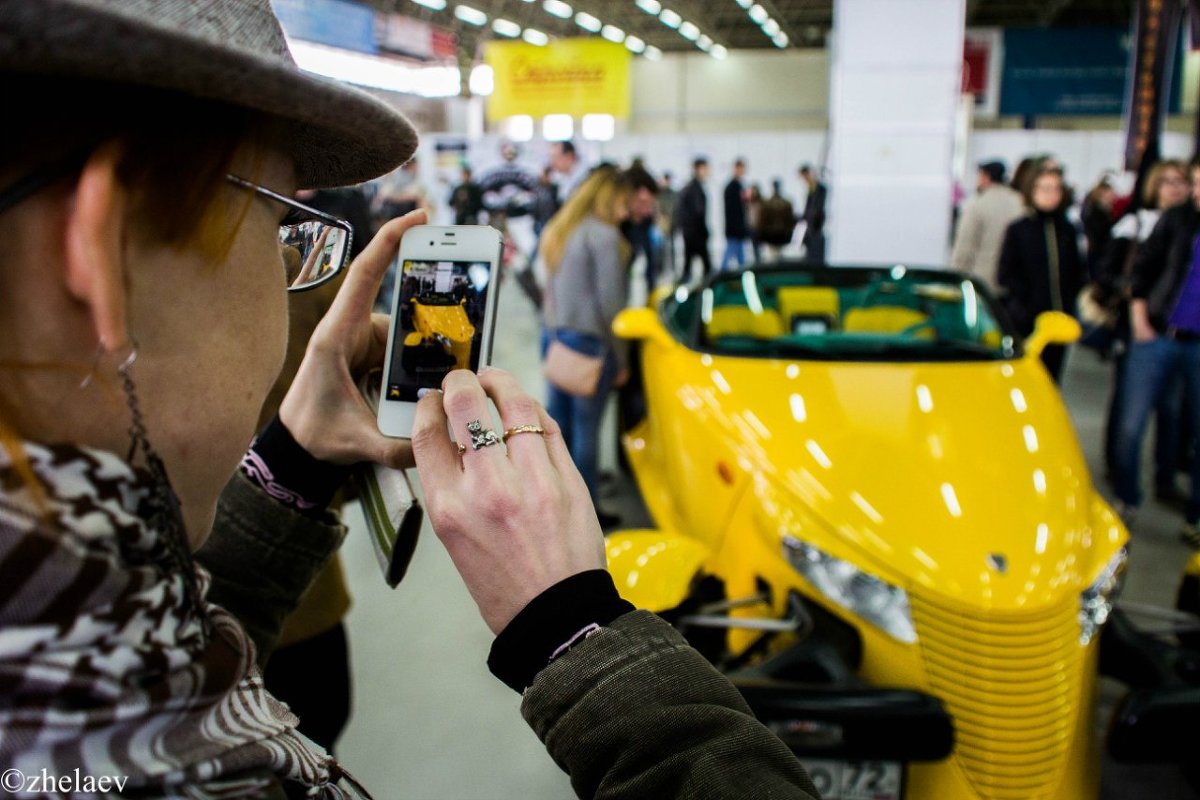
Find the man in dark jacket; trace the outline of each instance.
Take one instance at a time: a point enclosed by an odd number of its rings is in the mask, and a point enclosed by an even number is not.
[[[807,186],[808,192],[806,197],[803,218],[806,225],[802,241],[805,251],[804,260],[811,263],[823,264],[825,260],[825,250],[826,242],[824,233],[826,200],[827,190],[825,184],[819,181],[811,165],[803,164],[799,171],[800,176]]]
[[[681,279],[687,282],[691,270],[693,259],[697,257],[701,259],[704,277],[713,270],[708,246],[709,232],[707,221],[707,197],[703,184],[708,180],[709,168],[707,159],[700,157],[693,161],[693,178],[678,195],[676,209],[678,225],[684,240],[684,263]]]
[[[1190,170],[1192,181],[1192,200],[1165,211],[1148,239],[1140,246],[1133,264],[1130,311],[1132,335],[1121,391],[1121,412],[1116,441],[1115,486],[1123,516],[1128,520],[1141,502],[1140,467],[1141,444],[1150,412],[1155,408],[1160,394],[1178,378],[1184,385],[1186,418],[1195,447],[1200,438],[1200,271],[1197,267],[1200,257],[1200,164],[1192,163]],[[1200,459],[1193,459],[1191,495],[1187,504],[1181,538],[1195,549],[1200,549]]]
[[[745,199],[745,188],[742,183],[746,170],[745,160],[739,158],[734,162],[732,178],[724,189],[725,236],[726,245],[720,268],[723,271],[729,268],[730,262],[735,259],[739,267],[745,267],[745,244],[749,235]]]

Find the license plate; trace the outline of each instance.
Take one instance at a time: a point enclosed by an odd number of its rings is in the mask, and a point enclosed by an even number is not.
[[[819,760],[801,759],[823,800],[902,800],[903,768],[900,762]]]

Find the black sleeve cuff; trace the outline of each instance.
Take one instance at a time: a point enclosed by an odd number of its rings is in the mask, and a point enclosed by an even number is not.
[[[516,691],[523,692],[552,660],[582,638],[582,634],[590,627],[606,625],[621,615],[634,610],[634,606],[620,597],[610,574],[605,570],[597,569],[576,574],[548,588],[529,603],[494,640],[488,660],[488,667],[494,675]]]
[[[253,481],[279,502],[311,516],[320,516],[351,472],[351,467],[323,461],[314,457],[297,442],[277,415],[259,434],[243,459],[241,470]]]

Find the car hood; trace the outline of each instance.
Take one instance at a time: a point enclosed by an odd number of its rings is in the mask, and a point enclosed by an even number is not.
[[[977,607],[1015,610],[1053,603],[1088,586],[1124,542],[1127,533],[1095,492],[1073,428],[1057,389],[1034,360],[946,364],[790,362],[701,356],[695,381],[686,382],[682,391],[695,393],[690,402],[704,404],[734,441],[737,461],[750,475],[748,512],[765,516],[763,529],[773,536],[792,535],[908,589],[948,596]]]

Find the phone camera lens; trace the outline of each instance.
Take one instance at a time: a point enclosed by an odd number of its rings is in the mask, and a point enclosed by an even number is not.
[[[434,241],[430,241],[430,243],[429,243],[431,247],[435,245],[435,243]]]

